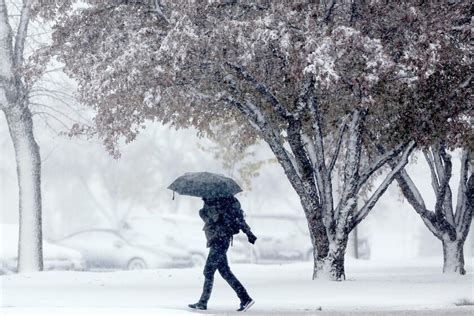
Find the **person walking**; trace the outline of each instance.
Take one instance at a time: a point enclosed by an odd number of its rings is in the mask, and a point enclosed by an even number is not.
[[[228,264],[227,251],[230,245],[233,235],[238,233],[241,230],[246,234],[249,242],[254,244],[257,238],[252,232],[249,226],[245,221],[239,201],[233,196],[228,197],[212,198],[203,197],[204,205],[199,214],[204,223],[203,229],[206,236],[209,252],[203,272],[205,279],[201,296],[197,303],[187,305],[193,309],[206,310],[208,302],[210,298],[213,286],[215,272],[218,270],[223,279],[229,284],[236,293],[240,301],[240,308],[236,311],[246,311],[254,304],[254,300],[251,298],[242,284],[232,273]]]

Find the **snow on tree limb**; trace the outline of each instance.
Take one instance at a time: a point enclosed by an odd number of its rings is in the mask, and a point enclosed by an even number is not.
[[[345,131],[347,126],[346,121],[346,117],[344,117],[338,131],[335,145],[333,146],[335,149],[328,167],[328,174],[331,174],[334,168],[336,162],[338,158],[344,134]]]
[[[439,183],[438,176],[436,170],[434,166],[434,162],[431,151],[427,149],[423,149],[423,154],[428,165],[430,169],[431,180],[431,184],[434,191],[437,192],[439,191]]]
[[[403,147],[403,153],[398,162],[391,171],[385,178],[376,190],[366,202],[364,206],[360,209],[356,215],[353,223],[351,229],[358,225],[369,213],[375,205],[378,200],[383,194],[394,179],[397,174],[405,167],[408,162],[408,158],[415,148],[416,147],[415,142],[411,141],[408,145]],[[391,153],[393,154],[392,158],[398,154],[398,150]]]
[[[288,111],[283,107],[276,97],[268,88],[264,83],[260,82],[256,79],[251,74],[246,71],[241,67],[228,62],[225,64],[237,72],[238,76],[242,78],[246,81],[250,83],[253,87],[255,89],[264,96],[275,109],[277,113],[278,113],[284,118],[288,118],[290,115]]]
[[[360,188],[367,182],[369,178],[390,160],[401,152],[403,151],[406,146],[405,144],[400,144],[391,150],[376,158],[374,162],[369,166],[360,174],[358,187]]]
[[[466,206],[465,202],[467,190],[468,170],[469,172],[468,163],[468,151],[464,149],[462,152],[461,161],[461,168],[457,199],[456,207],[455,220],[455,224],[457,228],[460,227],[460,223],[462,222],[463,213],[466,212]]]
[[[15,44],[13,53],[14,59],[14,63],[16,67],[20,67],[23,65],[24,53],[25,42],[27,37],[28,27],[31,17],[31,12],[32,0],[24,0],[21,10],[20,20],[17,32],[15,38]]]
[[[330,0],[330,1],[327,5],[327,7],[324,14],[323,19],[324,22],[327,23],[328,23],[331,17],[333,11],[336,4],[337,0]]]
[[[8,22],[8,14],[6,5],[5,0],[0,0],[0,90],[0,106],[4,107],[8,104],[7,97],[7,91],[13,83],[13,79],[12,72],[13,68],[12,47],[12,30],[10,25]]]

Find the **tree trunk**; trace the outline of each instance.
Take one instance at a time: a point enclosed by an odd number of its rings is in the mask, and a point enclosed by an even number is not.
[[[34,137],[32,115],[28,107],[23,104],[16,104],[4,109],[5,116],[8,124],[9,130],[14,147],[17,167],[17,174],[19,189],[19,197],[20,225],[18,255],[18,272],[39,271],[43,270],[42,241],[42,223],[41,200],[41,163],[39,149]]]
[[[308,221],[309,231],[314,251],[313,263],[314,261],[313,272],[313,279],[341,280],[345,279],[344,258],[348,240],[348,234],[345,233],[339,234],[339,240],[333,240],[329,238],[326,228],[323,223],[321,214],[321,210],[317,209],[312,203],[305,203],[308,199],[302,198],[301,201]]]
[[[346,235],[343,239],[339,241],[335,241],[330,243],[330,249],[328,255],[324,258],[318,258],[316,266],[317,271],[316,271],[318,278],[326,278],[330,280],[339,281],[346,279],[344,266],[346,247],[347,249],[348,236]]]
[[[315,279],[321,275],[325,273],[325,271],[319,269],[319,262],[327,257],[329,250],[329,240],[322,220],[321,211],[314,202],[308,202],[312,200],[305,197],[300,197],[302,206],[306,216],[310,235],[313,248],[313,274],[312,278]]]
[[[452,241],[448,238],[442,240],[443,252],[444,258],[443,273],[454,273],[462,275],[465,275],[466,273],[464,266],[464,252],[463,254],[464,240],[458,240]]]

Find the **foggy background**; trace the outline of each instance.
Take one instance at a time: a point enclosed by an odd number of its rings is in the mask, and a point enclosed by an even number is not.
[[[208,140],[198,138],[193,130],[176,130],[151,122],[133,143],[121,145],[122,158],[115,160],[107,153],[99,140],[58,135],[58,131],[50,126],[58,123],[35,116],[35,131],[41,150],[43,176],[42,180],[43,198],[43,225],[45,238],[55,240],[76,232],[92,228],[118,228],[129,218],[136,216],[152,216],[157,214],[198,217],[198,210],[203,206],[200,199],[176,194],[174,201],[172,191],[165,189],[177,177],[186,172],[195,171],[207,171],[221,173],[239,178],[237,172],[225,169],[221,160],[217,159],[211,150],[215,145]],[[394,182],[367,218],[358,228],[359,238],[367,239],[372,259],[394,260],[407,259],[423,256],[442,256],[441,244],[424,226],[420,218],[403,198]],[[304,216],[298,197],[286,178],[281,167],[276,163],[267,163],[262,166],[257,177],[252,179],[250,188],[246,187],[243,192],[237,195],[246,214],[273,214]],[[18,224],[18,193],[13,146],[9,137],[4,115],[0,119],[0,222]],[[414,155],[408,169],[429,206],[434,205],[434,196],[430,183],[429,170],[419,155]],[[252,159],[272,159],[273,155],[265,143],[251,148],[255,155]],[[459,163],[458,154],[453,157],[453,196],[456,197]],[[472,251],[472,232],[465,244],[466,260],[470,260]],[[194,236],[180,236],[182,243]],[[350,244],[347,252],[353,252]]]

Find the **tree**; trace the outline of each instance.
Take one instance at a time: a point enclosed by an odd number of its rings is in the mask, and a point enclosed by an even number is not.
[[[32,15],[31,9],[32,0],[24,0],[20,12],[20,18],[16,32],[12,30],[5,0],[0,0],[0,108],[3,112],[7,121],[16,156],[18,183],[20,192],[19,196],[20,224],[18,263],[18,271],[37,271],[43,269],[42,251],[41,206],[41,164],[39,148],[34,136],[32,115],[29,106],[28,91],[29,87],[25,79],[23,69],[25,65],[25,43],[27,39],[28,28]]]
[[[40,18],[49,11],[42,11],[43,1],[29,0],[1,0],[0,5],[0,110],[4,113],[15,152],[19,192],[20,234],[19,232],[18,271],[35,271],[42,270],[42,221],[41,166],[40,149],[36,140],[33,126],[35,115],[43,119],[47,127],[54,129],[53,125],[62,124],[62,128],[66,127],[65,121],[74,123],[78,120],[56,106],[58,102],[71,108],[73,98],[64,91],[64,87],[57,89],[48,75],[60,71],[60,66],[48,64],[50,58],[43,58],[47,55],[39,53],[47,44],[50,40],[51,30],[47,22]]]
[[[444,258],[443,271],[465,274],[463,248],[472,220],[473,208],[472,197],[474,193],[474,178],[468,166],[468,151],[474,144],[472,119],[474,112],[470,103],[472,76],[472,46],[470,42],[471,4],[460,1],[433,3],[420,3],[407,1],[399,5],[376,4],[371,7],[372,11],[370,22],[366,21],[362,28],[383,39],[385,45],[392,56],[404,59],[410,72],[415,79],[411,84],[414,88],[401,90],[396,99],[389,98],[387,102],[395,102],[406,105],[405,115],[400,121],[400,130],[403,135],[416,141],[417,147],[421,150],[430,169],[432,187],[436,198],[436,203],[432,208],[427,205],[408,173],[404,170],[397,175],[396,179],[405,197],[420,216],[428,229],[442,242]],[[460,179],[457,198],[454,206],[450,182],[452,175],[452,157],[448,149],[460,148],[462,152],[461,157]],[[384,141],[376,145],[382,153]]]
[[[368,127],[378,124],[374,129],[377,136],[389,138],[393,131],[386,114],[397,110],[385,107],[378,97],[381,84],[400,72],[400,68],[385,51],[379,40],[371,38],[339,21],[351,22],[351,6],[342,6],[338,15],[334,14],[334,6],[304,1],[292,5],[262,1],[247,3],[236,1],[220,1],[205,3],[157,2],[152,5],[145,1],[91,1],[87,8],[61,17],[55,33],[55,51],[67,66],[68,72],[79,82],[82,101],[97,109],[96,124],[108,149],[115,155],[117,139],[124,137],[128,142],[133,140],[146,119],[159,120],[183,128],[194,125],[203,134],[213,137],[221,137],[221,131],[239,130],[234,142],[244,149],[260,137],[268,144],[300,198],[308,223],[315,251],[313,276],[324,275],[337,280],[344,278],[344,257],[349,232],[366,217],[398,172],[405,165],[414,146],[413,142],[401,140],[382,155],[363,147],[369,137]],[[373,176],[390,160],[397,166],[373,192],[361,208],[357,207],[358,194]],[[344,166],[343,191],[337,204],[333,199],[332,181],[334,165],[339,158]],[[362,168],[361,161],[367,162],[367,167]]]

